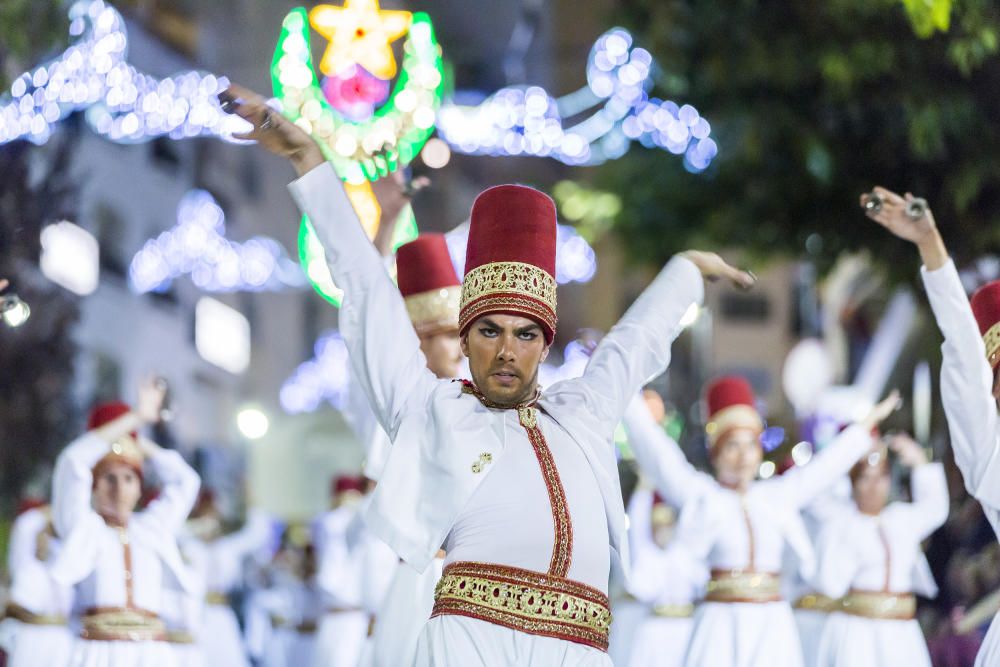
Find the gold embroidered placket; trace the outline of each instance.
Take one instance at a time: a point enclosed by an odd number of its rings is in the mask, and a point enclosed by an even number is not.
[[[996,367],[1000,361],[1000,322],[996,322],[983,336],[987,358],[992,367]]]

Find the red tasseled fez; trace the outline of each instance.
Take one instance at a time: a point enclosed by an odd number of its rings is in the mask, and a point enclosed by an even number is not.
[[[710,449],[723,439],[725,435],[737,428],[747,428],[759,434],[763,431],[764,423],[755,406],[755,397],[752,387],[745,378],[738,376],[724,376],[713,381],[709,386],[706,393],[709,417],[706,427]]]
[[[455,272],[444,235],[435,233],[427,233],[399,247],[396,255],[397,281],[411,320],[418,334],[429,334],[458,328],[458,316],[461,291],[461,283]]]
[[[364,481],[361,477],[346,475],[342,475],[335,478],[332,485],[332,493],[335,496],[348,492],[364,493]]]
[[[972,295],[971,302],[972,309],[985,343],[987,358],[992,368],[996,369],[1000,364],[1000,280],[989,283],[980,288]]]
[[[459,320],[460,331],[464,335],[475,320],[489,313],[505,313],[529,318],[541,325],[547,344],[553,343],[557,323],[555,267],[557,230],[555,205],[551,198],[536,189],[519,185],[501,185],[486,190],[479,195],[472,208]]]

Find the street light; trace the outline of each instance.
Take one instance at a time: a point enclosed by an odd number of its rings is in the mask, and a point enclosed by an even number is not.
[[[254,407],[245,407],[238,412],[236,418],[237,427],[243,436],[250,440],[256,440],[265,436],[269,429],[269,420],[266,414],[258,408]]]

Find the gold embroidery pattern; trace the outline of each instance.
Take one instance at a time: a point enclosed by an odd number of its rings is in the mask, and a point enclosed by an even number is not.
[[[656,605],[651,609],[654,616],[662,618],[688,618],[693,616],[694,612],[694,604],[664,604],[662,605]]]
[[[519,422],[526,432],[540,466],[548,494],[553,520],[554,539],[548,574],[557,577],[566,577],[572,561],[573,534],[572,523],[564,488],[554,461],[543,434],[538,426],[537,409],[533,407],[538,395],[531,402],[513,407],[517,410]],[[506,408],[489,400],[470,381],[462,381],[463,392],[472,394],[478,398],[485,407],[496,409]],[[474,473],[481,471],[482,465],[477,471],[475,463],[472,468]]]
[[[752,407],[745,405],[733,405],[715,414],[705,428],[706,432],[709,437],[709,447],[714,447],[721,437],[733,429],[741,427],[754,429],[758,432],[763,431],[763,422],[758,412]]]
[[[985,345],[987,358],[992,368],[996,368],[1000,363],[1000,322],[996,322],[983,336]]]
[[[461,288],[457,286],[432,290],[407,296],[404,300],[410,319],[418,333],[443,329],[456,329],[458,325],[458,318],[461,294]]]
[[[531,298],[514,294],[499,294],[494,296],[484,297],[472,302],[464,302],[459,317],[459,327],[461,331],[479,317],[488,313],[510,311],[523,314],[536,319],[555,331],[557,323],[554,306],[550,307]]]
[[[466,274],[463,281],[461,302],[463,306],[482,297],[497,294],[522,294],[533,298],[546,305],[554,311],[556,307],[556,282],[553,276],[537,266],[519,262],[493,262],[474,268]]]
[[[611,616],[607,596],[598,590],[574,581],[537,572],[507,566],[457,561],[447,566],[435,590],[435,602],[432,617],[443,615],[460,615],[478,619],[530,634],[557,638],[583,644],[607,651]]]
[[[732,603],[738,602],[753,603],[762,603],[778,601],[782,599],[780,589],[780,579],[779,575],[772,573],[743,570],[712,570],[710,580],[707,586],[706,601]]]
[[[87,640],[110,641],[163,641],[167,638],[164,624],[154,613],[139,609],[129,608],[98,608],[87,611],[82,620],[83,626],[81,637]]]
[[[907,593],[893,593],[881,591],[867,591],[852,589],[840,602],[839,610],[845,613],[870,619],[911,620],[915,618],[916,608],[916,601],[914,595]]]
[[[792,605],[796,609],[828,613],[839,610],[840,600],[817,593],[811,593],[802,596]]]
[[[51,615],[37,614],[20,605],[12,602],[8,602],[4,612],[4,618],[10,618],[29,625],[44,625],[63,626],[67,624],[67,619],[60,615]]]

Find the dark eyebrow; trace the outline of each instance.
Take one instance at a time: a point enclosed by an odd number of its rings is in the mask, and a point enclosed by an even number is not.
[[[487,317],[484,317],[479,324],[482,326],[486,326],[498,330],[502,330],[502,328],[495,322]]]

